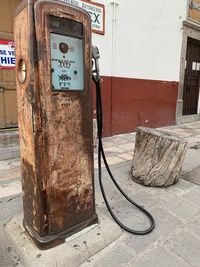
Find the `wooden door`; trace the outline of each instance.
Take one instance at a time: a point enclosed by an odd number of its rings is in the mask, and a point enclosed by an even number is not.
[[[197,114],[198,110],[199,88],[200,63],[200,41],[189,38],[188,39],[187,48],[186,61],[186,65],[184,83],[183,104],[183,115],[186,115]]]
[[[0,69],[0,128],[8,128],[17,126],[17,113],[16,96],[15,73],[14,69]],[[0,0],[0,40],[13,40],[14,36],[13,37],[14,27],[14,21],[15,11],[17,6],[22,0]]]

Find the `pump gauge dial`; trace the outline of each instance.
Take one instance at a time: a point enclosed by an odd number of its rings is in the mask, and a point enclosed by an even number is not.
[[[67,43],[62,42],[59,44],[59,48],[62,53],[66,54],[68,52],[69,48],[69,45],[68,47]]]

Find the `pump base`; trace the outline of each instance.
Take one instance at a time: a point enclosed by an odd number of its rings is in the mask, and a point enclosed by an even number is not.
[[[41,250],[36,247],[28,233],[25,230],[22,223],[23,217],[21,214],[11,219],[5,226],[5,231],[8,238],[13,251],[15,251],[20,259],[21,263],[24,267],[33,267],[37,266],[44,267],[53,267],[57,266],[62,267],[70,266],[77,267],[87,260],[93,255],[100,251],[120,237],[122,236],[123,232],[119,226],[111,219],[106,215],[99,210],[97,211],[99,220],[98,224],[88,227],[77,233],[65,239],[65,243],[55,247],[48,250]]]
[[[26,223],[24,219],[23,221],[23,225],[26,230],[31,237],[34,241],[36,245],[39,249],[48,249],[56,246],[60,244],[64,243],[66,238],[84,229],[85,228],[98,223],[98,218],[96,214],[95,214],[88,219],[67,229],[66,229],[63,231],[53,235],[40,236],[34,229],[29,227]]]

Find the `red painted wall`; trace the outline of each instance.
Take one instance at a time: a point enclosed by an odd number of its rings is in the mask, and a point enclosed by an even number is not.
[[[123,133],[132,132],[139,126],[157,127],[175,124],[176,104],[178,88],[178,82],[172,82],[148,80],[113,77],[102,77],[103,80],[102,85],[103,105],[104,113],[104,136],[108,136]]]

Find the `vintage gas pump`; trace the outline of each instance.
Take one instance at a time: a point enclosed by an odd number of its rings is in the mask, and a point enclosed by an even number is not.
[[[24,212],[24,226],[39,246],[48,244],[54,241],[59,242],[69,235],[97,222],[94,200],[92,123],[91,86],[91,22],[88,13],[76,7],[58,1],[48,0],[24,0],[17,10],[15,21],[16,65],[16,80],[17,84],[19,133],[20,137],[22,183],[24,194],[23,198]]]

